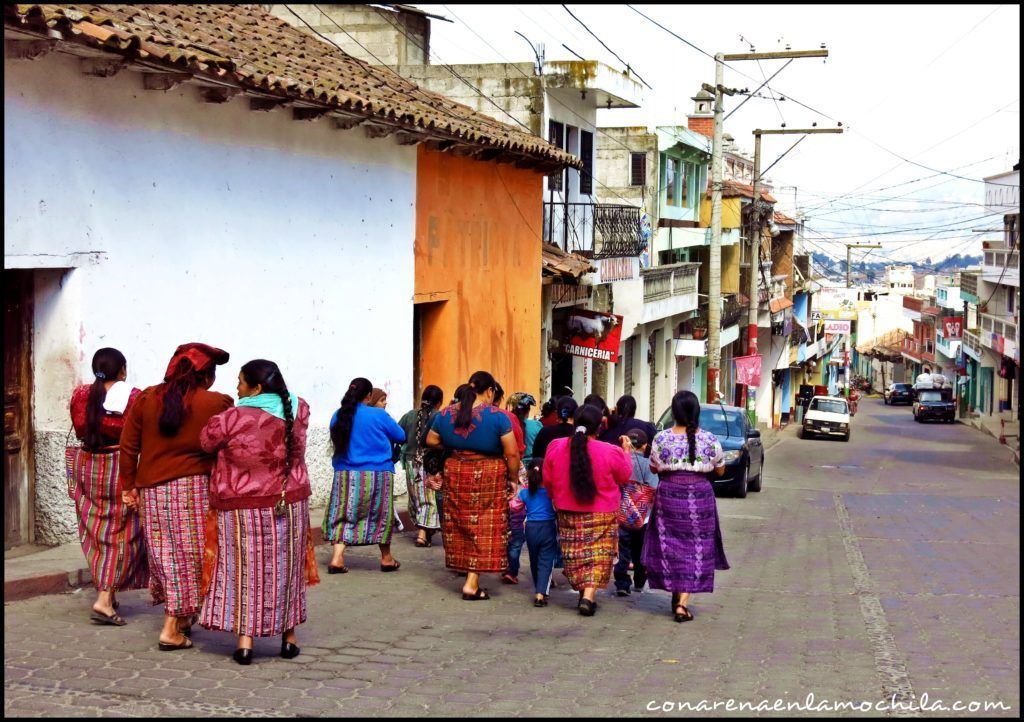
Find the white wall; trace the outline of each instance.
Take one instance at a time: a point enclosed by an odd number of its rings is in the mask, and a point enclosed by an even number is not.
[[[34,365],[37,433],[67,434],[67,403],[73,386],[91,377],[89,363],[96,348],[114,345],[128,357],[129,381],[141,388],[159,382],[177,344],[199,340],[228,350],[232,361],[220,370],[214,389],[234,395],[238,366],[261,356],[278,362],[292,390],[308,400],[312,409],[311,454],[319,494],[329,482],[325,426],[352,376],[363,375],[390,391],[393,409],[405,408],[412,400],[412,312],[416,150],[387,140],[370,141],[360,130],[338,131],[328,122],[293,122],[289,109],[253,113],[243,97],[221,105],[202,103],[195,88],[183,85],[169,92],[143,91],[141,75],[125,72],[107,80],[82,76],[76,60],[56,53],[32,62],[5,61],[5,267],[54,266],[53,259],[97,250],[100,259],[69,272],[47,271],[37,295]],[[55,483],[52,478],[37,478],[37,488]],[[37,470],[51,462],[37,458]]]

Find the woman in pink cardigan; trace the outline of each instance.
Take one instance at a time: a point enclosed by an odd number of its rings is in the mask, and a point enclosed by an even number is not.
[[[597,589],[608,586],[617,549],[618,529],[615,513],[620,504],[621,486],[629,481],[632,471],[627,451],[628,437],[621,437],[622,448],[596,440],[603,416],[602,410],[585,404],[575,413],[576,430],[572,437],[553,440],[545,453],[542,471],[543,483],[557,512],[558,533],[564,558],[564,573],[573,588],[579,592],[578,612],[584,616],[593,616],[597,607],[595,598]]]
[[[211,418],[199,436],[204,451],[218,454],[210,480],[210,510],[207,520],[203,583],[204,603],[199,621],[204,627],[238,634],[238,646],[232,658],[241,665],[251,664],[254,637],[282,636],[281,656],[287,659],[299,655],[295,627],[307,619],[307,586],[318,582],[309,524],[310,482],[304,458],[310,410],[307,402],[290,393],[275,362],[258,359],[243,365],[238,379],[239,405]]]

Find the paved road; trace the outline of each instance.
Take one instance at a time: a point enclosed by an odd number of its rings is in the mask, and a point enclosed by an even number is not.
[[[216,715],[593,715],[689,714],[679,703],[800,702],[806,699],[876,703],[895,695],[905,703],[1001,700],[1005,716],[1019,716],[1019,473],[993,439],[960,425],[915,424],[908,409],[864,401],[850,442],[799,439],[791,433],[768,452],[763,493],[718,501],[731,571],[720,573],[715,594],[695,597],[693,623],[673,624],[666,593],[654,592],[623,599],[604,595],[595,618],[581,618],[572,610],[575,593],[556,589],[551,607],[534,609],[527,584],[506,588],[489,579],[495,600],[471,604],[458,599],[459,580],[443,569],[443,549],[415,549],[408,534],[395,542],[402,571],[382,576],[370,549],[353,550],[348,559],[352,574],[327,577],[310,592],[310,621],[299,630],[304,654],[290,662],[272,656],[280,641],[260,640],[252,667],[240,668],[227,657],[235,645],[228,635],[197,630],[197,650],[161,654],[154,646],[161,619],[139,592],[125,596],[126,628],[94,627],[87,622],[89,592],[5,604],[5,715]]]

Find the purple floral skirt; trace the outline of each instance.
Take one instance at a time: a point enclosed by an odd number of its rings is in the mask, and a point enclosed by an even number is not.
[[[703,474],[688,472],[674,472],[661,477],[645,539],[641,560],[647,571],[648,583],[652,589],[660,589],[676,593],[713,592],[715,570],[729,570],[722,542],[716,504],[712,486]]]

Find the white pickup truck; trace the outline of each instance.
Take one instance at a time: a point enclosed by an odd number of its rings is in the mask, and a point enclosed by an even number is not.
[[[845,441],[849,441],[851,430],[851,419],[849,407],[846,399],[828,396],[816,396],[811,399],[804,417],[801,430],[803,439],[807,439],[818,435],[839,436]]]

